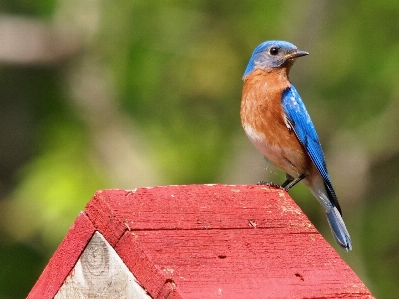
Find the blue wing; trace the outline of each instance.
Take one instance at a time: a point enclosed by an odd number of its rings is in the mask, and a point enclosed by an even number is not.
[[[282,95],[282,106],[290,125],[294,131],[297,137],[306,150],[312,161],[320,173],[324,181],[328,196],[332,204],[336,206],[341,214],[341,210],[327,170],[324,155],[319,139],[314,126],[302,100],[295,87],[292,85],[284,91]]]

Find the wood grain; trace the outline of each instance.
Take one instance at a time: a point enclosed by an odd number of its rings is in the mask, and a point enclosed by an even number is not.
[[[82,211],[73,224],[68,233],[52,257],[36,283],[27,297],[29,299],[52,299],[59,289],[68,275],[71,271],[88,242],[94,233],[95,229],[92,223]]]
[[[323,238],[287,193],[281,190],[262,186],[191,185],[145,188],[129,191],[100,191],[87,206],[86,211],[96,227],[100,230],[108,223],[122,225],[125,229],[124,236],[115,244],[115,249],[140,282],[154,298],[211,298],[215,297],[240,298],[373,298],[368,290],[356,275]],[[115,233],[107,228],[103,232],[106,238],[115,238]],[[165,285],[170,287],[168,295],[160,295]],[[98,207],[106,208],[100,212],[105,217],[97,218]]]
[[[353,298],[372,299],[370,292],[357,276],[315,229],[306,216],[284,190],[264,186],[191,185],[142,188],[130,191],[120,190],[105,190],[97,192],[92,200],[87,204],[85,212],[80,215],[43,272],[28,298],[53,298],[69,274],[64,286],[69,284],[69,292],[83,290],[71,280],[78,272],[79,264],[82,272],[86,266],[85,289],[92,285],[91,291],[98,291],[77,298],[137,298],[123,293],[121,288],[111,288],[119,284],[112,279],[124,271],[112,272],[111,259],[121,258],[140,286],[153,298],[165,299],[230,298]],[[89,241],[96,231],[104,237],[103,241]],[[89,253],[82,253],[86,245]],[[105,273],[106,279],[99,277]],[[126,282],[121,275],[121,283]],[[76,298],[67,295],[63,298]]]
[[[75,266],[54,298],[55,299],[69,299],[92,298],[109,298],[122,299],[126,298],[145,299],[152,299],[137,282],[135,278],[114,250],[98,231],[96,232],[89,242]]]

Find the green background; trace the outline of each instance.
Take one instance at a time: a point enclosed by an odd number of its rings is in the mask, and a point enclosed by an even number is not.
[[[22,298],[26,296],[76,217],[96,190],[110,188],[131,189],[144,186],[203,183],[252,184],[262,179],[283,182],[283,175],[265,162],[246,137],[241,127],[239,113],[243,71],[254,48],[262,41],[273,39],[287,40],[312,54],[294,64],[290,77],[304,100],[323,144],[329,169],[353,242],[353,251],[345,254],[333,241],[322,209],[306,188],[299,184],[290,193],[324,236],[378,298],[397,298],[399,291],[399,51],[399,6],[397,1],[299,1],[231,0],[227,1],[43,0],[2,0],[0,6],[0,298]]]

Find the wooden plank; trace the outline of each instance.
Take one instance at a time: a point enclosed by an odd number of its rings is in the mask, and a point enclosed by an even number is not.
[[[124,298],[147,299],[152,299],[141,286],[137,282],[135,278],[114,250],[99,232],[95,232],[73,269],[56,295],[53,299],[69,299],[92,298]]]
[[[107,239],[118,240],[122,234],[121,229],[144,230],[181,229],[242,228],[250,228],[254,226],[261,228],[276,228],[293,233],[298,232],[317,233],[316,229],[308,220],[306,216],[301,210],[283,190],[261,186],[250,185],[246,186],[211,185],[191,185],[189,186],[176,186],[141,188],[133,191],[111,190],[104,190],[97,193],[94,198],[86,207],[86,212],[96,227],[104,231]]]
[[[139,282],[147,291],[154,298],[183,299],[176,291],[176,286],[169,271],[165,271],[153,262],[149,257],[147,252],[143,251],[141,244],[141,239],[137,239],[137,235],[127,231],[115,247],[116,251]]]
[[[93,225],[86,215],[82,211],[79,215],[66,236],[52,257],[36,283],[27,297],[29,299],[49,299],[53,298],[74,266],[83,250],[95,231],[95,229]]]
[[[126,230],[127,228],[124,224],[124,219],[119,216],[114,214],[113,210],[115,210],[113,206],[118,204],[117,202],[122,200],[123,202],[125,196],[130,193],[123,190],[112,189],[114,190],[105,190],[97,191],[94,197],[87,205],[85,210],[88,216],[97,229],[104,235],[111,246],[115,246],[118,241]]]
[[[319,234],[280,234],[277,229],[234,229],[230,230],[212,229],[210,230],[183,230],[143,231],[135,232],[135,242],[138,242],[149,260],[164,272],[168,273],[182,298],[209,298],[221,296],[225,298],[332,298],[341,297],[350,294],[350,298],[372,298],[368,290],[351,269],[341,260],[339,256]],[[128,261],[129,255],[123,259]]]

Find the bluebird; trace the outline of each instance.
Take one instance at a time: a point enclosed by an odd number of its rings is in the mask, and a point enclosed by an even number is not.
[[[254,50],[243,76],[243,89],[240,115],[243,127],[249,139],[265,158],[286,173],[286,181],[280,186],[273,183],[262,183],[283,188],[287,191],[301,181],[307,186],[325,210],[332,233],[340,247],[347,251],[352,249],[351,240],[343,220],[340,206],[326,167],[325,159],[319,139],[314,126],[302,100],[295,87],[290,82],[288,76],[291,67],[296,59],[310,53],[298,50],[296,46],[288,42],[275,40],[263,42]]]

